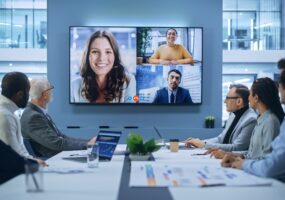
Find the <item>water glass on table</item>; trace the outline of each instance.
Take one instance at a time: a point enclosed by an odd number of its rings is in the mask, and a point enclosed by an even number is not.
[[[25,177],[26,185],[26,191],[29,192],[43,192],[44,188],[43,185],[43,171],[42,166],[35,164],[26,164],[25,167],[25,173],[26,179]]]
[[[89,168],[97,168],[99,165],[99,145],[96,143],[92,145],[88,145],[87,148],[87,164]]]

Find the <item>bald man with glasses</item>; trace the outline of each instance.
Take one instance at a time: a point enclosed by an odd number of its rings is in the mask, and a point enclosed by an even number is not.
[[[215,149],[221,149],[225,151],[244,151],[248,150],[252,133],[253,130],[256,124],[257,114],[250,108],[248,104],[249,91],[247,87],[241,84],[231,85],[228,93],[224,101],[227,110],[230,114],[224,129],[221,134],[216,137],[209,139],[205,140],[195,139],[186,139],[186,145],[190,146],[191,145],[198,148]]]

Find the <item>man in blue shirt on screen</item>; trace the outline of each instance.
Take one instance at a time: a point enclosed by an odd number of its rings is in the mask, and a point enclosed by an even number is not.
[[[257,160],[245,160],[235,156],[231,154],[226,154],[222,161],[222,166],[227,167],[231,167],[241,169],[247,172],[258,176],[275,178],[285,183],[285,122],[284,119],[280,128],[280,133],[275,139],[272,143],[272,152],[264,157],[263,159]],[[281,73],[279,84],[279,88],[281,99],[282,104],[285,104],[285,73],[284,69]]]
[[[176,69],[173,69],[168,72],[167,82],[168,80],[168,87],[165,87],[157,91],[155,97],[153,101],[153,103],[158,104],[193,104],[189,91],[189,90],[179,87],[180,82],[181,84],[181,79],[182,75],[180,71]]]

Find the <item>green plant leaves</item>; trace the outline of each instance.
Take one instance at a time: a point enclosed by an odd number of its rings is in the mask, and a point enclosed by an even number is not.
[[[127,141],[127,145],[131,153],[135,154],[139,154],[138,153],[143,151],[143,138],[140,136],[142,135],[131,133],[130,136]]]
[[[211,115],[207,116],[205,118],[206,121],[211,121],[215,120],[215,117]]]
[[[141,27],[137,29],[137,56],[143,57],[145,56],[147,47],[149,47],[151,45],[151,41],[152,37],[150,33],[152,29],[149,27]]]
[[[153,139],[149,140],[144,143],[142,136],[140,134],[130,133],[130,135],[128,139],[127,140],[127,144],[129,151],[133,154],[139,154],[144,155],[148,153],[150,153],[156,151],[160,149],[160,146],[156,145],[155,140]]]
[[[146,142],[145,142],[144,146],[146,151],[148,152],[152,152],[156,151],[160,149],[160,146],[156,145],[155,141],[156,140],[152,139],[150,140]]]

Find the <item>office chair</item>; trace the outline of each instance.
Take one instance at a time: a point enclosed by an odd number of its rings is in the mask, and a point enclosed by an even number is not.
[[[42,154],[38,152],[35,148],[33,148],[32,142],[31,140],[27,138],[23,138],[23,141],[26,148],[30,155],[32,155],[34,157],[44,160],[49,159],[46,157],[42,157]]]
[[[30,155],[35,156],[33,157],[37,157],[40,156],[40,155],[36,153],[36,152],[33,148],[31,144],[30,139],[26,138],[24,138],[23,141],[26,148]]]

